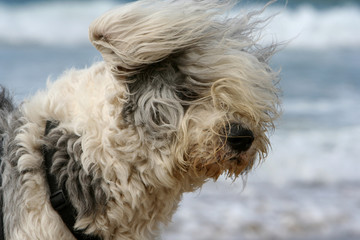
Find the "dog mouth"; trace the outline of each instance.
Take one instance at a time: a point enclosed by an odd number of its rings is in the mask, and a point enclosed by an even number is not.
[[[214,159],[203,162],[197,165],[197,172],[201,172],[206,176],[210,178],[217,179],[220,175],[224,175],[228,177],[232,177],[236,178],[241,175],[246,175],[252,168],[254,161],[254,159],[246,152],[237,153],[236,151],[230,152],[226,152],[219,153]]]
[[[217,179],[221,175],[225,174],[226,176],[235,178],[241,175],[247,174],[251,170],[256,158],[257,151],[253,145],[255,140],[254,133],[249,129],[238,123],[231,123],[226,126],[222,127],[218,130],[218,134],[212,136],[209,141],[200,141],[203,145],[198,144],[190,145],[186,155],[187,162],[191,163],[192,168],[197,176],[205,176],[209,178]]]
[[[229,149],[230,147],[219,147],[215,152],[213,156],[209,158],[199,158],[195,160],[194,165],[197,173],[201,173],[198,175],[204,175],[207,177],[212,178],[216,180],[220,175],[224,175],[228,177],[232,177],[236,178],[240,175],[245,175],[251,170],[254,163],[254,156],[252,151],[234,150],[233,151],[232,146],[230,152]]]

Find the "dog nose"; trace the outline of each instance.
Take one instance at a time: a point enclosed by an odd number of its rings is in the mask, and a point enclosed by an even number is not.
[[[244,128],[239,124],[233,123],[230,124],[230,125],[226,127],[227,136],[226,140],[228,145],[234,150],[241,152],[247,151],[251,146],[253,141],[254,141],[254,137],[252,131],[248,129]]]

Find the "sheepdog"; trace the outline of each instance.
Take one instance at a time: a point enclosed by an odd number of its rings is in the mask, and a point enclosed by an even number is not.
[[[235,3],[230,1],[203,1],[199,0],[179,1],[154,1],[144,0],[129,4],[106,13],[94,21],[89,28],[90,41],[102,55],[103,61],[81,70],[70,69],[58,79],[19,106],[15,106],[4,87],[0,92],[1,184],[3,233],[6,240],[49,239],[156,239],[160,234],[160,229],[170,221],[184,193],[197,190],[209,179],[217,180],[220,174],[234,179],[245,176],[256,165],[266,157],[270,145],[269,138],[280,112],[279,87],[279,72],[272,70],[268,63],[270,58],[277,49],[277,44],[260,44],[262,26],[267,22],[261,18],[262,10],[234,15]]]

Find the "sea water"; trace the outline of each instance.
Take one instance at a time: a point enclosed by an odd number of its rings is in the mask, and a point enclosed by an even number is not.
[[[231,179],[221,178],[217,183],[209,182],[198,192],[185,195],[171,224],[164,230],[163,239],[172,240],[192,239],[196,240],[275,239],[360,239],[360,53],[360,8],[357,1],[289,1],[286,7],[284,2],[270,7],[263,13],[267,16],[279,13],[265,29],[264,44],[270,41],[287,42],[286,47],[272,58],[271,65],[276,70],[280,70],[283,108],[282,118],[278,121],[276,131],[271,135],[272,149],[267,159],[249,174],[245,186],[241,179],[233,183]],[[101,60],[101,56],[88,42],[88,26],[92,20],[107,10],[120,5],[126,1],[15,1],[0,1],[0,83],[10,89],[16,102],[19,103],[45,87],[48,80],[55,80],[63,71],[72,67],[83,68]],[[254,10],[265,1],[242,1],[243,7]]]

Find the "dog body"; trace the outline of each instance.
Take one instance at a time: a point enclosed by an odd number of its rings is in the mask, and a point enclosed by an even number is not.
[[[56,177],[59,186],[66,189],[69,200],[76,210],[76,228],[104,239],[152,239],[159,235],[158,230],[160,225],[170,222],[183,193],[196,190],[209,178],[217,179],[222,173],[234,178],[246,175],[257,160],[266,157],[269,142],[266,133],[273,128],[273,121],[278,117],[279,105],[276,73],[271,70],[267,62],[274,49],[274,45],[260,49],[252,35],[258,21],[251,21],[257,14],[249,14],[243,17],[224,18],[224,11],[230,8],[217,2],[181,1],[140,1],[109,12],[95,21],[90,28],[90,40],[101,53],[105,61],[82,70],[70,70],[49,86],[47,90],[39,93],[15,109],[4,92],[0,101],[0,132],[2,136],[1,158],[2,170],[3,220],[6,239],[75,239],[49,201],[49,190],[44,163],[44,148],[53,150],[51,173]],[[56,122],[55,126],[46,133],[46,125],[48,121]]]

